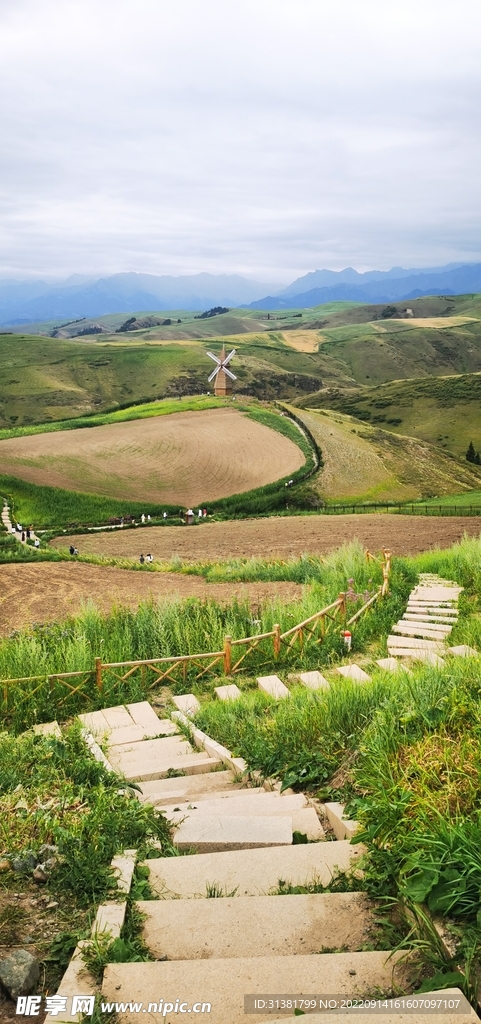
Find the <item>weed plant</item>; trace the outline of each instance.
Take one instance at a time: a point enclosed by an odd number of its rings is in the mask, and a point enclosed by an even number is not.
[[[110,893],[115,882],[109,864],[115,854],[127,848],[138,848],[140,857],[145,856],[155,841],[161,841],[163,856],[173,852],[168,822],[162,814],[119,791],[119,778],[105,770],[102,764],[95,760],[86,747],[77,724],[67,729],[62,740],[26,734],[16,738],[5,733],[0,735],[0,853],[9,856],[46,843],[58,846],[59,864],[52,874],[49,884],[50,892],[70,892],[80,906],[101,901]]]

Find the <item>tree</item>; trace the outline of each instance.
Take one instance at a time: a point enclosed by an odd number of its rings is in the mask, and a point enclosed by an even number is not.
[[[481,456],[479,452],[476,452],[475,460],[475,464],[477,465],[481,465]]]
[[[476,452],[472,441],[470,441],[468,448],[466,452],[466,460],[471,463],[476,463]]]

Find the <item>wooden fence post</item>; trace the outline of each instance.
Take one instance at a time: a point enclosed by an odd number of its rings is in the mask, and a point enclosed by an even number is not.
[[[339,592],[338,598],[340,602],[339,609],[341,615],[346,617],[347,613],[346,596],[346,592]]]
[[[273,626],[274,634],[273,641],[274,653],[274,657],[277,658],[279,657],[281,648],[281,641],[280,637],[281,635],[280,624],[276,624]]]
[[[384,560],[382,565],[383,579],[381,594],[384,598],[388,592],[389,588],[389,579],[391,564],[391,552],[385,548],[383,551]]]
[[[95,657],[95,673],[97,689],[98,688],[100,692],[102,689],[102,662],[100,657]]]
[[[224,675],[230,675],[231,671],[232,661],[232,640],[231,636],[225,636],[224,641]]]

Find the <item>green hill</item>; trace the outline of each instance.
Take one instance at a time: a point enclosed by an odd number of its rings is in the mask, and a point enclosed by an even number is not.
[[[340,411],[374,427],[381,427],[397,434],[415,436],[463,458],[471,439],[477,451],[481,449],[481,373],[452,376],[395,381],[369,388],[342,389],[334,387],[324,389],[300,402],[311,408],[327,408]]]
[[[310,483],[310,487],[324,500],[331,501],[354,499],[360,502],[411,501],[472,491],[481,487],[481,469],[415,437],[400,436],[388,430],[364,424],[350,416],[331,410],[294,410],[309,429],[322,451],[324,466]]]

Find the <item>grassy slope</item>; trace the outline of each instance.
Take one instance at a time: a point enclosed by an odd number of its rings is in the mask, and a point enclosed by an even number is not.
[[[322,451],[324,467],[309,483],[326,500],[354,498],[359,501],[409,501],[441,495],[454,495],[464,491],[470,492],[481,485],[481,470],[435,447],[411,437],[400,437],[392,432],[365,424],[339,412],[296,409],[297,413],[306,424]]]
[[[344,390],[333,388],[301,401],[311,407],[330,408],[353,416],[373,426],[378,425],[396,433],[418,437],[463,457],[471,440],[477,450],[481,448],[481,373],[454,376],[394,381],[366,389],[354,389]]]

